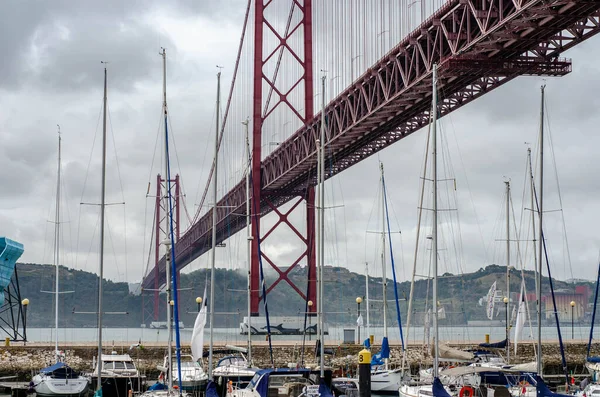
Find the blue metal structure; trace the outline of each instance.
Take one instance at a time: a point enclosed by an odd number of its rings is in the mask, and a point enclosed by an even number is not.
[[[26,307],[21,304],[21,298],[16,263],[24,251],[24,246],[20,243],[5,237],[0,237],[0,285],[1,289],[0,298],[0,329],[6,334],[10,336],[12,341],[26,341]]]

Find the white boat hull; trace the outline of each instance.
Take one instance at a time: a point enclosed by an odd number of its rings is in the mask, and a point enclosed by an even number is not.
[[[166,397],[171,396],[184,397],[191,396],[187,392],[182,390],[181,392],[178,390],[174,389],[172,390],[149,390],[145,392],[140,396],[145,397]]]
[[[86,378],[81,376],[77,378],[67,379],[53,378],[43,374],[38,374],[33,377],[34,387],[37,396],[79,396],[85,394],[88,388],[89,380]]]
[[[398,391],[400,397],[432,397],[432,385],[424,385],[416,386],[402,385]]]
[[[371,391],[377,393],[397,393],[400,387],[402,375],[400,370],[379,370],[371,373]]]
[[[537,395],[537,389],[536,387],[532,385],[527,385],[529,386],[517,386],[511,387],[508,389],[512,397],[536,397]]]

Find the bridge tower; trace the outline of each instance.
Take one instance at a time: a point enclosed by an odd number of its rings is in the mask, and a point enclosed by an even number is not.
[[[159,302],[159,293],[161,286],[159,283],[159,263],[162,255],[161,250],[161,243],[166,232],[164,229],[165,219],[168,213],[165,204],[164,196],[168,194],[167,190],[169,183],[158,174],[156,181],[155,212],[154,215],[154,237],[153,241],[154,251],[154,284],[151,289],[142,290],[143,323],[148,324],[152,321],[160,321],[159,315],[160,311]],[[180,234],[180,178],[177,174],[175,178],[170,180],[170,184],[174,201],[173,207],[174,213],[174,225],[175,241],[179,240]],[[179,269],[177,278],[179,280]]]
[[[251,206],[252,220],[251,291],[251,314],[258,317],[261,294],[259,287],[260,274],[258,249],[259,237],[263,242],[280,226],[287,225],[302,241],[306,248],[302,254],[283,271],[262,252],[263,263],[268,263],[278,274],[278,278],[270,285],[269,291],[282,281],[286,281],[305,301],[311,300],[315,304],[308,307],[310,314],[315,315],[316,301],[315,198],[314,186],[306,186],[303,191],[298,191],[294,203],[289,211],[283,213],[277,209],[279,192],[261,190],[262,128],[277,106],[286,107],[290,116],[296,118],[300,125],[305,125],[313,119],[314,114],[313,103],[312,0],[297,1],[289,0],[290,12],[286,25],[275,21],[277,13],[272,10],[277,6],[276,2],[268,0],[256,0],[255,4],[254,21],[253,97],[252,162],[252,202]],[[308,291],[303,291],[288,278],[288,273],[305,259],[308,270]],[[261,200],[279,217],[272,228],[261,233],[259,213],[264,212],[261,206]],[[306,235],[302,235],[289,219],[291,213],[299,208],[303,200],[306,206]],[[287,98],[297,89],[303,90],[304,98],[299,104]],[[289,78],[296,73],[288,73],[285,83],[276,77],[286,75],[288,68],[301,71],[298,77]],[[283,54],[290,55],[287,62],[281,62]],[[293,42],[304,43],[300,48],[294,48]],[[266,69],[275,70],[267,75]]]

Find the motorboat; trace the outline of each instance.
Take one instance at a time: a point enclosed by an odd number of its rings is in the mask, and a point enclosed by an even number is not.
[[[213,375],[215,379],[222,379],[221,383],[230,381],[234,384],[236,384],[238,388],[243,388],[248,384],[259,370],[258,368],[250,367],[246,358],[242,355],[231,355],[221,358],[218,362],[216,366],[213,370]]]
[[[181,384],[182,390],[191,391],[198,391],[205,388],[208,377],[201,365],[196,361],[194,361],[191,355],[181,355],[181,378],[182,376]],[[171,375],[173,380],[173,384],[179,384],[179,369],[176,362],[172,362],[174,366],[171,372]],[[161,375],[164,379],[164,374],[168,373],[168,357],[165,357],[163,365],[157,368],[161,371]]]
[[[94,372],[91,377],[93,388],[96,389],[98,377],[98,365],[101,365],[102,391],[105,396],[126,396],[130,389],[133,393],[141,391],[142,385],[142,380],[133,360],[128,354],[118,354],[114,351],[110,354],[102,354],[100,361],[96,363]]]
[[[347,396],[348,397],[359,397],[359,386],[358,379],[354,378],[342,377],[332,378],[332,390],[335,397]]]

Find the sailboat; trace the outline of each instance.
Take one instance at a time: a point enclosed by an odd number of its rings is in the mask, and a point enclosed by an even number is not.
[[[120,395],[127,395],[130,390],[133,391],[139,390],[141,383],[141,378],[132,358],[127,354],[118,354],[114,351],[109,354],[103,354],[102,350],[103,318],[103,306],[102,302],[103,292],[102,286],[104,265],[104,247],[106,194],[106,150],[107,144],[106,140],[107,96],[107,70],[105,66],[104,73],[103,119],[102,162],[100,221],[99,275],[98,292],[98,353],[94,371],[91,377],[93,387],[95,384],[95,397],[101,397],[104,392],[107,396]]]
[[[247,243],[247,262],[248,266],[247,285],[247,318],[244,324],[247,337],[247,349],[231,346],[226,346],[227,353],[235,352],[219,360],[213,371],[213,376],[219,378],[228,383],[231,381],[231,386],[241,387],[248,384],[255,374],[259,369],[252,366],[252,350],[251,301],[250,273],[251,255],[251,208],[250,193],[251,161],[249,134],[249,121],[247,120],[241,123],[245,126],[246,156],[247,163],[245,179],[246,189],[246,221]],[[192,335],[192,351],[197,350],[202,351],[202,345],[199,346]],[[200,321],[201,316],[199,313],[196,323],[200,328]],[[197,332],[195,327],[194,333],[199,336],[200,329]],[[206,313],[204,313],[204,323],[206,318]]]
[[[384,171],[383,162],[380,164],[382,191],[382,240],[381,255],[383,299],[383,336],[381,350],[372,357],[371,366],[371,391],[377,393],[397,393],[401,383],[402,376],[402,372],[401,368],[390,370],[388,364],[390,353],[388,338],[387,315],[387,283],[386,268],[387,266],[385,253],[386,249],[386,232],[386,218],[388,217],[387,208],[387,201],[385,188]],[[402,337],[401,319],[400,321],[397,294],[397,285],[395,284],[396,303],[398,310],[398,319],[400,330],[400,334]],[[390,255],[393,254],[390,247]],[[395,270],[394,272],[394,281],[395,279]],[[393,264],[393,256],[391,259]]]
[[[171,182],[171,174],[169,150],[168,117],[168,110],[166,96],[166,48],[160,52],[163,62],[163,101],[164,127],[165,183],[165,208],[167,212],[165,229],[166,233],[165,248],[165,262],[167,302],[167,326],[168,332],[167,355],[164,361],[164,365],[159,367],[166,379],[166,383],[158,382],[150,387],[142,396],[169,396],[174,395],[187,396],[185,389],[196,389],[207,380],[207,376],[197,361],[192,360],[186,360],[186,365],[184,370],[180,345],[180,329],[178,309],[177,273],[175,259],[175,243],[173,221],[173,210]],[[173,324],[175,329],[176,349],[176,361],[173,363],[173,351],[172,347],[173,337]]]
[[[60,128],[59,126],[58,141],[58,167],[55,218],[54,264],[55,268],[55,352],[56,363],[54,365],[41,369],[39,373],[33,377],[32,381],[35,391],[38,396],[74,396],[83,395],[88,390],[89,379],[67,365],[63,360],[64,357],[59,350],[58,343],[59,289],[60,236],[61,165],[61,143]]]
[[[600,262],[598,268],[598,274],[596,280],[596,286],[594,300],[594,305],[592,315],[592,319],[586,357],[586,361],[585,365],[592,378],[592,382],[590,382],[582,389],[585,396],[593,396],[600,393],[600,357],[590,355],[593,337],[597,305],[598,296],[600,285]]]
[[[436,129],[438,108],[437,101],[437,64],[433,64],[433,84],[432,103],[431,134],[433,153],[432,181],[433,183],[433,206],[432,211],[433,215],[432,234],[433,284],[432,314],[434,335],[434,356],[432,372],[433,380],[432,384],[421,384],[415,385],[409,382],[403,383],[399,389],[399,397],[450,397],[449,390],[440,382],[439,363],[440,354],[439,343],[438,320],[438,270],[438,230],[437,219],[438,215],[437,202],[437,133]]]
[[[534,375],[531,375],[531,385],[524,387],[515,388],[515,387],[509,389],[513,396],[527,397],[531,396],[544,397],[560,397],[565,396],[550,391],[543,380],[542,349],[542,334],[541,327],[542,319],[541,292],[545,246],[543,228],[543,209],[544,187],[544,113],[545,106],[544,97],[545,85],[541,86],[540,132],[539,163],[540,163],[539,174],[539,199],[537,205],[537,210],[539,218],[538,233],[538,247],[536,281],[536,296],[538,304],[537,309],[537,354],[536,371]],[[557,328],[559,339],[559,343],[561,343],[560,329],[557,323]],[[552,286],[551,276],[549,273],[549,281]],[[533,171],[531,177],[533,187]]]

